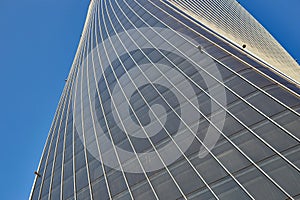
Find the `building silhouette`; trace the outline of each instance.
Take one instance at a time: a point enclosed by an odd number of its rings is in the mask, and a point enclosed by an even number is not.
[[[91,0],[82,36],[45,145],[29,199],[64,199],[68,200],[95,199],[245,199],[300,199],[300,67],[276,40],[235,0],[199,0],[195,1],[179,0]]]

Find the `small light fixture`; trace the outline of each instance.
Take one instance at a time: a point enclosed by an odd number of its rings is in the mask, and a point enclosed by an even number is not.
[[[200,52],[203,53],[202,47],[200,45],[197,47]]]
[[[36,171],[33,173],[39,177],[41,177],[41,174],[40,174]]]

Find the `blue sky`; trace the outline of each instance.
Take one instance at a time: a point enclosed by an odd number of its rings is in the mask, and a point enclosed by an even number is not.
[[[0,172],[0,199],[7,199],[14,200],[27,199],[33,182],[34,176],[33,172],[36,170],[52,119],[75,53],[79,40],[88,6],[90,0],[32,0],[22,1],[0,0],[0,89],[1,93],[0,100],[0,125],[1,129],[0,152],[1,157]],[[300,41],[298,37],[300,30],[300,0],[239,0],[241,4],[249,10],[275,37],[288,51],[295,58],[300,59]]]

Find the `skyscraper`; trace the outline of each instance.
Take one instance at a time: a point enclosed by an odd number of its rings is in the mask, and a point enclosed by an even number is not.
[[[175,0],[91,0],[81,40],[50,130],[36,175],[31,194],[30,199],[188,199],[300,199],[300,194],[300,67],[270,34],[235,0],[199,0],[195,1]]]

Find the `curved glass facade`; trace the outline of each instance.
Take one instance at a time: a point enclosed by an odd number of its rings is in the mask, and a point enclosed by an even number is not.
[[[205,26],[212,30],[216,34],[229,40],[240,48],[244,45],[246,45],[245,51],[249,52],[257,58],[269,64],[269,66],[279,73],[296,81],[300,82],[300,69],[298,64],[272,36],[267,30],[240,5],[238,1],[234,0],[216,0],[212,1],[202,0],[191,2],[187,0],[169,0],[170,4],[176,7],[190,17],[200,21]]]
[[[31,193],[30,199],[144,199],[300,199],[300,92],[298,83],[290,82],[241,49],[203,27],[200,22],[190,18],[170,1],[148,0],[93,0],[90,5],[86,22],[77,52],[48,136]],[[183,4],[187,1],[175,1]]]

